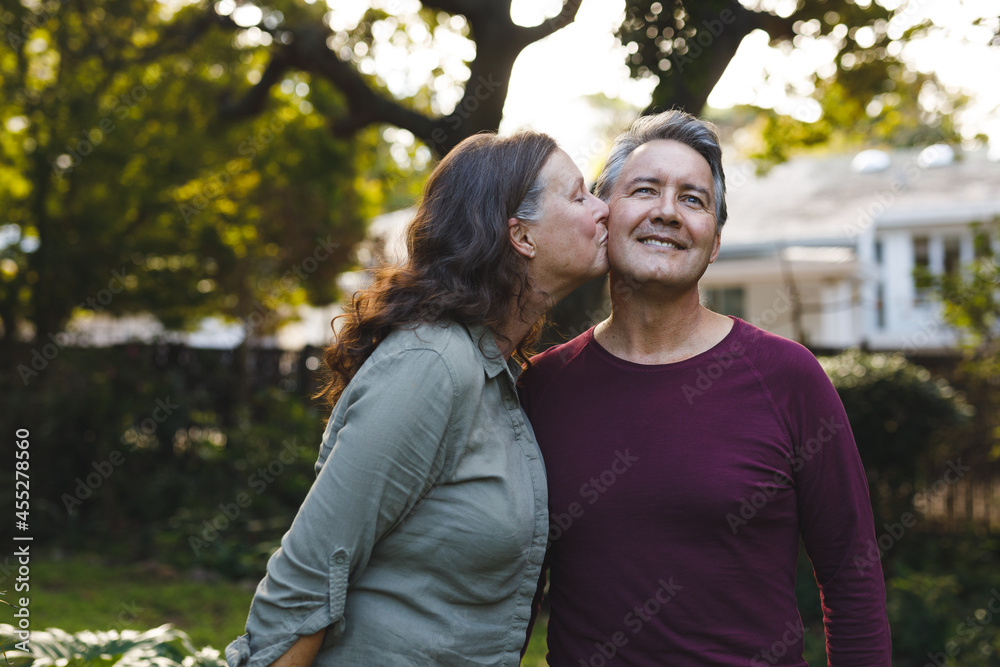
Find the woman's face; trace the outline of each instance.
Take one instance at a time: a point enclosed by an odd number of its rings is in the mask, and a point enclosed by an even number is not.
[[[545,162],[540,174],[545,185],[541,201],[539,218],[529,224],[536,248],[535,255],[531,262],[534,280],[539,288],[553,295],[566,294],[588,280],[606,273],[608,269],[607,250],[606,246],[608,233],[607,226],[608,206],[588,191],[580,171],[570,157],[561,149],[556,149]]]

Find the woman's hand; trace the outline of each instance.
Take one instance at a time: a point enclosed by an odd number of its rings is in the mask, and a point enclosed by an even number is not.
[[[300,637],[289,649],[289,650],[274,662],[270,667],[308,667],[312,664],[325,636],[326,628],[314,634]]]

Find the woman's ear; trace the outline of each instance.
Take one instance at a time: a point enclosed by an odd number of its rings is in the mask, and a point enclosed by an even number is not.
[[[536,249],[529,225],[526,221],[513,217],[508,219],[510,242],[517,252],[530,259],[535,256]]]

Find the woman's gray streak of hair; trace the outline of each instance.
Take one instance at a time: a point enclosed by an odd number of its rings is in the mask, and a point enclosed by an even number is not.
[[[541,212],[541,203],[546,184],[546,179],[541,171],[532,184],[522,201],[517,208],[512,217],[526,221],[536,221],[540,218]]]
[[[720,232],[728,216],[725,198],[725,177],[722,165],[722,153],[717,129],[714,124],[701,120],[683,111],[673,110],[637,118],[628,129],[616,138],[595,187],[595,194],[608,203],[624,164],[631,153],[640,146],[654,140],[674,140],[689,146],[701,155],[709,165],[712,173],[717,227]]]

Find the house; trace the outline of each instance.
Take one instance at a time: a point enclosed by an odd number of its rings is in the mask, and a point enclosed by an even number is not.
[[[852,346],[926,354],[939,353],[955,346],[956,334],[941,322],[939,305],[915,284],[914,271],[918,266],[934,274],[957,271],[974,257],[973,225],[1000,219],[1000,157],[983,151],[961,153],[948,146],[938,145],[923,149],[887,153],[870,149],[856,155],[796,158],[758,177],[752,164],[726,164],[729,217],[723,232],[720,256],[702,278],[703,300],[716,310],[741,317],[775,333],[802,341],[815,349],[834,350]]]

